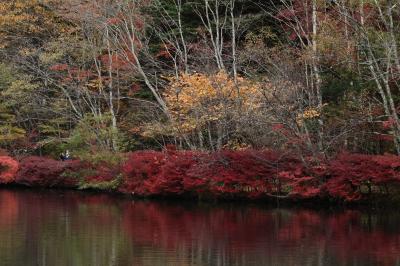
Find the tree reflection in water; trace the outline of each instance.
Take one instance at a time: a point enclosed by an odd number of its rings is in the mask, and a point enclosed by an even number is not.
[[[301,209],[273,209],[257,206],[232,204],[228,205],[149,202],[145,201],[131,201],[104,195],[90,195],[69,191],[48,191],[4,190],[0,191],[0,265],[97,265],[169,265],[173,266],[186,265],[323,265],[396,265],[400,260],[400,215],[395,212],[390,214],[352,210],[330,211],[321,211]]]

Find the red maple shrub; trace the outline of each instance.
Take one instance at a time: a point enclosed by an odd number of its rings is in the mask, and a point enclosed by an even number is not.
[[[121,165],[118,163],[116,164],[103,161],[99,162],[93,163],[86,162],[82,164],[83,168],[84,171],[80,171],[76,174],[79,174],[82,180],[86,182],[94,182],[92,183],[101,182],[108,182],[116,179],[121,173]]]
[[[83,162],[82,168],[78,171],[73,172],[72,175],[77,177],[79,180],[79,189],[90,189],[99,190],[116,191],[119,187],[121,183],[122,179],[121,170],[121,163],[114,163],[103,161],[94,163],[87,162]]]
[[[306,188],[304,178],[300,179],[303,173],[301,162],[293,158],[283,157],[278,153],[269,151],[257,151],[253,150],[233,151],[226,150],[210,154],[199,152],[190,152],[174,151],[158,152],[152,151],[132,153],[123,167],[124,182],[119,190],[124,193],[132,193],[143,196],[152,195],[178,195],[187,194],[200,197],[216,197],[227,198],[231,197],[252,198],[272,197],[284,195],[288,195],[295,185],[298,187],[295,194],[300,197],[313,197],[320,193],[314,187],[303,192],[300,185]]]
[[[264,196],[268,194],[277,192],[276,179],[276,164],[279,158],[277,154],[249,150],[237,151],[232,151],[226,150],[204,156],[197,164],[193,165],[188,174],[188,178],[185,183],[186,189],[194,189],[197,194],[207,193],[219,197],[247,197],[256,198]]]
[[[52,187],[72,187],[116,190],[122,193],[143,196],[189,196],[203,198],[240,198],[263,199],[275,197],[293,199],[335,199],[341,201],[352,202],[397,195],[400,190],[400,157],[393,155],[367,155],[343,153],[327,162],[314,160],[310,158],[300,159],[277,152],[269,151],[246,150],[236,151],[226,150],[210,153],[194,151],[178,151],[173,148],[161,152],[153,151],[140,151],[129,154],[124,164],[110,165],[105,163],[95,164],[79,161],[58,161],[53,159],[32,156],[22,159],[20,164],[8,156],[0,156],[0,183],[14,182],[29,186]]]
[[[121,171],[119,165],[112,165],[105,163],[101,164],[93,165],[86,163],[85,166],[88,169],[92,170],[90,174],[87,175],[83,174],[82,175],[86,182],[94,182],[92,183],[101,182],[108,182],[113,180],[118,177]]]
[[[203,164],[199,164],[192,168],[189,174],[192,179],[190,185],[193,186],[193,178],[198,177],[194,180],[203,187],[207,182],[210,194],[223,197],[234,197],[257,198],[273,197],[300,198],[311,198],[319,196],[321,191],[321,173],[319,173],[317,167],[306,167],[302,161],[290,155],[284,155],[278,152],[249,150],[235,151],[226,150],[216,153],[210,154],[208,158],[204,160]]]
[[[291,189],[290,193],[288,195],[292,198],[301,198],[299,199],[313,198],[321,195],[321,188],[319,179],[317,177],[311,176],[304,176],[302,177],[291,177],[288,182]]]
[[[72,172],[76,172],[81,166],[81,162],[76,160],[64,161],[59,161],[49,158],[43,157],[31,156],[25,158],[21,160],[20,164],[20,168],[17,174],[16,181],[19,184],[30,186],[47,187],[63,187],[67,188],[72,187],[76,187],[78,184],[78,179],[68,174],[68,173]]]
[[[203,153],[186,151],[187,152],[177,152],[170,150],[164,153],[164,162],[160,167],[159,172],[147,181],[146,185],[150,193],[156,195],[181,195],[188,192],[192,192],[192,190],[185,189],[185,182],[188,178],[187,173],[192,167],[198,159],[205,155]]]
[[[330,162],[328,171],[330,176],[329,180],[325,183],[325,189],[329,196],[347,201],[356,201],[365,199],[374,194],[390,194],[390,190],[389,187],[396,187],[400,185],[400,157],[392,155],[367,155],[343,153]]]
[[[287,169],[290,169],[279,173],[281,180],[285,180],[286,186],[290,188],[290,193],[289,191],[288,197],[295,199],[308,199],[318,197],[323,197],[323,188],[326,178],[328,174],[327,170],[327,166],[321,161],[316,162],[311,158],[305,158],[306,165],[302,162],[298,160],[292,160],[292,166]]]
[[[149,195],[148,183],[146,183],[149,179],[154,178],[160,171],[162,166],[166,161],[165,153],[153,151],[137,151],[139,152],[134,152],[129,155],[127,160],[122,167],[122,172],[124,179],[119,189],[119,192],[136,194],[142,196]]]
[[[0,156],[0,183],[3,184],[11,183],[15,181],[15,177],[17,172],[19,168],[19,163],[15,160],[12,158],[8,156]]]
[[[284,197],[293,199],[326,198],[333,198],[344,201],[355,201],[364,199],[373,194],[389,193],[391,187],[395,187],[399,184],[400,157],[392,155],[364,155],[344,153],[327,163],[315,162],[310,158],[306,158],[307,164],[296,158],[289,156],[284,156],[278,152],[249,150],[235,151],[226,150],[213,153],[170,151],[165,152],[145,151],[132,153],[123,167],[124,181],[120,191],[126,193],[133,193],[144,196],[153,195],[177,196],[184,194],[200,197],[233,198],[253,198]]]

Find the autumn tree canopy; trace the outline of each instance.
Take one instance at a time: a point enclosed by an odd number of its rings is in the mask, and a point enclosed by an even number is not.
[[[304,156],[332,156],[341,149],[367,153],[400,153],[400,121],[398,113],[399,61],[399,7],[389,1],[298,1],[198,0],[194,1],[176,0],[94,1],[72,0],[65,1],[51,0],[17,1],[0,1],[0,146],[16,153],[56,154],[67,148],[82,156],[86,154],[131,151],[137,149],[158,149],[170,145],[183,149],[201,150],[240,149],[245,147],[289,150]]]

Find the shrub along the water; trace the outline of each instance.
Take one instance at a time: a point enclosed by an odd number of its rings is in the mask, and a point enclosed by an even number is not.
[[[0,183],[3,184],[11,183],[15,181],[15,177],[17,172],[19,168],[19,165],[17,161],[12,158],[8,156],[0,156]]]
[[[274,151],[245,150],[237,151],[226,150],[212,153],[168,150],[163,152],[153,151],[139,151],[128,154],[126,160],[117,165],[104,162],[96,164],[76,160],[60,161],[49,158],[32,156],[24,158],[19,162],[8,156],[0,156],[0,183],[14,183],[30,186],[72,188],[106,190],[146,197],[151,196],[213,198],[236,199],[253,199],[284,198],[292,200],[329,200],[347,202],[360,202],[379,199],[386,200],[395,200],[400,198],[400,157],[392,155],[366,155],[343,153],[328,161],[305,158],[301,159]]]
[[[80,161],[75,160],[67,161],[58,161],[53,159],[42,157],[31,156],[24,158],[20,161],[20,166],[15,179],[16,183],[28,186],[39,187],[73,187],[77,186],[78,182],[76,179],[71,177],[65,174],[71,171],[76,172],[80,167]]]

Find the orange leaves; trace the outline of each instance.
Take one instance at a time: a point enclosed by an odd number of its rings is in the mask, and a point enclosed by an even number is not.
[[[20,34],[21,32],[26,33],[39,33],[44,31],[47,27],[51,28],[54,27],[53,14],[44,8],[37,0],[28,1],[18,0],[13,1],[2,1],[0,4],[0,34],[5,30],[5,34],[9,34],[14,31]]]
[[[189,132],[208,123],[219,121],[228,115],[228,113],[238,113],[233,111],[241,107],[244,112],[255,109],[259,106],[259,101],[261,94],[259,84],[250,82],[243,78],[239,77],[236,82],[226,73],[222,71],[212,75],[208,75],[199,73],[189,74],[182,74],[177,78],[170,78],[170,85],[164,94],[165,100],[178,128],[184,132]]]

